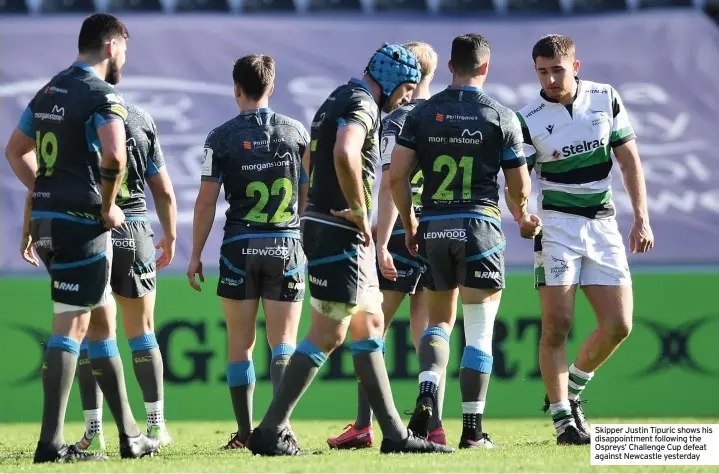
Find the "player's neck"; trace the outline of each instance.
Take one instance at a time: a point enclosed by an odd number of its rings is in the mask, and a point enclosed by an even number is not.
[[[413,93],[412,100],[420,100],[427,99],[431,96],[430,87],[430,83],[428,82],[426,83],[420,82],[416,88]]]
[[[105,78],[107,74],[108,61],[105,59],[101,59],[93,55],[81,54],[77,56],[76,61],[84,64],[91,68],[100,78]]]
[[[481,88],[483,87],[487,76],[458,76],[454,75],[451,85],[452,88],[470,87],[474,87]]]
[[[366,72],[362,78],[362,79],[369,87],[373,97],[378,104],[380,103],[380,99],[382,96],[382,90],[379,84]]]
[[[241,112],[244,112],[252,110],[263,109],[269,108],[269,102],[268,98],[264,98],[258,101],[254,100],[249,100],[239,99],[238,103]]]

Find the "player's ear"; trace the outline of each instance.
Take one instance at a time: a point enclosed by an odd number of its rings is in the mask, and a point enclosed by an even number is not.
[[[451,74],[455,74],[454,68],[451,60],[448,60],[448,68]]]
[[[488,61],[480,65],[479,70],[480,76],[485,76],[488,74],[488,70],[489,60],[486,60]]]
[[[274,91],[275,87],[274,83],[272,83],[269,88],[268,91],[267,95],[268,97],[272,95]]]
[[[573,68],[574,76],[576,77],[580,68],[580,62],[579,60],[575,60],[573,64]]]
[[[241,89],[237,83],[235,83],[234,86],[234,93],[235,97],[239,99],[241,97],[242,93]]]

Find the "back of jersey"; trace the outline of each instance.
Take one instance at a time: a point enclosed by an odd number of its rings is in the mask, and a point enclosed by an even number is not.
[[[113,87],[95,74],[88,66],[75,62],[71,67],[55,76],[31,101],[21,122],[23,131],[35,138],[38,169],[34,190],[33,210],[79,214],[91,218],[99,218],[102,204],[100,175],[101,153],[97,129],[110,120],[126,120],[127,113],[122,99],[115,92]]]
[[[519,122],[513,112],[490,98],[477,88],[448,88],[415,107],[409,114],[396,143],[415,150],[424,180],[422,199],[424,213],[465,210],[499,218],[499,187],[497,179],[500,169],[520,166],[525,163],[522,150],[522,136]]]
[[[379,156],[378,134],[379,130],[379,109],[367,85],[362,80],[354,79],[348,83],[337,88],[328,98],[317,111],[312,124],[309,204],[307,210],[329,215],[331,210],[347,209],[348,205],[339,184],[334,162],[334,150],[338,129],[349,124],[360,125],[365,132],[366,137],[362,147],[362,174],[367,210],[372,211],[372,186],[374,182]]]
[[[134,104],[127,104],[126,138],[127,158],[127,165],[125,175],[117,196],[116,202],[127,216],[145,216],[147,209],[145,187],[146,178],[157,174],[164,165],[164,159],[158,138],[156,125],[153,119],[146,111]]]
[[[230,206],[226,213],[227,220],[225,229],[233,228],[239,232],[257,232],[271,230],[299,230],[298,191],[300,180],[302,156],[309,143],[308,133],[300,123],[290,118],[274,113],[269,108],[244,112],[212,131],[208,136],[205,145],[201,179],[222,182],[225,192],[225,197]]]

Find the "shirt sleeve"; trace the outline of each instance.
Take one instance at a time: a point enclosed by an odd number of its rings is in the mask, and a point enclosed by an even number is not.
[[[338,128],[341,128],[350,124],[355,124],[361,126],[367,136],[374,129],[376,121],[378,117],[378,110],[376,104],[368,98],[360,97],[354,97],[349,102],[343,113],[337,118]]]
[[[148,177],[158,174],[165,165],[163,152],[161,147],[157,130],[156,124],[151,120],[150,128],[151,132],[150,141],[150,150],[147,162],[147,168],[145,176]]]
[[[396,138],[396,143],[400,145],[413,150],[417,150],[416,139],[416,121],[416,108],[408,113],[404,123],[399,133]]]
[[[513,113],[509,113],[507,119],[503,121],[503,147],[501,157],[501,165],[504,170],[516,168],[526,164],[527,163],[524,152],[524,143],[521,124],[517,115]]]
[[[108,122],[115,120],[120,120],[124,122],[127,120],[128,113],[123,99],[119,94],[113,93],[109,93],[100,97],[93,111],[93,123],[96,129]]]
[[[300,134],[300,145],[299,149],[300,159],[300,170],[299,183],[300,185],[308,183],[309,179],[302,165],[302,161],[307,148],[310,142],[310,136],[304,125],[298,124],[298,130]]]
[[[610,144],[612,148],[620,146],[636,138],[636,136],[629,120],[628,114],[617,91],[612,86],[611,90],[612,110],[613,119],[611,136],[610,139]]]
[[[18,127],[22,133],[35,140],[34,117],[32,109],[35,99],[33,98],[25,109],[18,123]]]
[[[201,172],[201,181],[213,181],[223,183],[223,173],[221,167],[220,155],[217,149],[217,145],[214,139],[214,132],[211,132],[208,136],[205,142],[203,153]]]
[[[536,163],[536,150],[533,144],[532,138],[527,125],[521,113],[517,112],[516,115],[520,123],[522,134],[523,146],[523,150],[525,158],[530,174]]]

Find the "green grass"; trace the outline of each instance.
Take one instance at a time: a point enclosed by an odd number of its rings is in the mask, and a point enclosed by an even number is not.
[[[456,472],[717,472],[717,466],[636,466],[594,467],[590,465],[590,447],[557,447],[551,422],[544,419],[527,420],[487,420],[485,428],[500,448],[495,450],[462,450],[449,455],[379,455],[378,447],[357,451],[329,451],[325,441],[327,436],[339,434],[346,422],[318,421],[295,421],[293,427],[305,449],[322,451],[316,456],[297,458],[270,458],[254,457],[247,450],[225,451],[219,449],[234,428],[232,422],[171,422],[168,426],[175,441],[154,458],[126,461],[119,458],[117,440],[110,420],[106,421],[106,438],[110,460],[103,463],[36,465],[31,463],[39,428],[38,424],[5,424],[0,426],[0,472],[256,472],[429,472],[433,473]],[[596,419],[591,421],[598,423],[707,423],[712,421],[699,419],[639,420]],[[461,429],[461,420],[445,420],[449,444],[456,446]],[[84,425],[80,423],[70,423],[65,428],[66,441],[75,441],[82,436]]]

